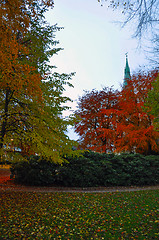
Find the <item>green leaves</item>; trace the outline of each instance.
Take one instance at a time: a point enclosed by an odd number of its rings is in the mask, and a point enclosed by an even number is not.
[[[154,121],[154,125],[157,131],[158,130],[159,132],[159,74],[156,79],[153,83],[152,85],[152,89],[150,90],[148,94],[148,98],[146,104],[145,104],[148,109],[151,108],[151,115],[152,113],[155,117]]]
[[[6,35],[1,39],[2,47],[0,53],[0,58],[3,59],[0,70],[0,85],[1,89],[0,94],[0,147],[1,156],[8,158],[10,154],[12,159],[16,159],[15,151],[25,158],[26,155],[37,154],[44,157],[49,160],[55,162],[62,162],[61,156],[69,152],[71,148],[71,142],[67,136],[67,126],[73,123],[72,119],[64,119],[62,115],[64,110],[68,109],[67,104],[71,99],[63,95],[66,85],[73,87],[69,81],[74,74],[59,74],[53,72],[55,66],[50,65],[50,59],[62,49],[57,47],[58,42],[55,38],[55,33],[61,29],[56,25],[50,26],[45,19],[45,13],[48,7],[53,7],[53,1],[26,1],[22,4],[20,0],[15,0],[14,4],[19,7],[16,12],[17,17],[21,6],[25,16],[26,25],[19,29],[19,25],[15,26],[15,31],[10,35]],[[0,32],[2,35],[6,34],[7,30],[5,24]],[[9,11],[8,2],[4,2],[4,10]],[[12,21],[16,23],[17,19],[13,14]],[[4,17],[10,24],[11,20]],[[8,12],[2,11],[3,16]]]

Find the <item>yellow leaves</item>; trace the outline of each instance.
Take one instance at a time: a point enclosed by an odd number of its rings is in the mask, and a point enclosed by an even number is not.
[[[1,111],[5,113],[0,123],[5,123],[6,129],[3,129],[8,138],[3,140],[4,145],[10,143],[10,139],[14,138],[14,143],[16,148],[20,147],[23,152],[28,154],[35,153],[50,159],[56,162],[62,162],[61,156],[65,148],[67,154],[70,149],[70,142],[65,134],[67,127],[71,121],[67,121],[59,117],[65,107],[61,106],[69,100],[67,97],[63,97],[64,86],[71,77],[71,75],[61,74],[57,74],[53,77],[50,72],[52,68],[49,64],[49,56],[51,56],[57,51],[53,48],[50,55],[47,52],[50,45],[55,45],[54,36],[54,32],[59,28],[52,26],[48,26],[45,20],[44,14],[48,6],[53,6],[53,0],[27,0],[23,1],[19,0],[9,0],[0,3],[0,13],[2,16],[0,23],[0,60],[1,64],[0,69],[0,85],[1,91],[0,100],[2,100]],[[45,86],[42,84],[42,80],[48,80],[49,84]],[[5,98],[6,95],[8,90],[9,96]],[[4,107],[7,106],[6,113]],[[33,20],[38,19],[38,21]]]

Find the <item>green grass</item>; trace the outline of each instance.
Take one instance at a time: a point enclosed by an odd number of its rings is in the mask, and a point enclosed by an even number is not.
[[[13,239],[47,239],[76,239],[74,240],[83,239],[147,239],[159,239],[159,190],[150,190],[150,191],[106,193],[39,193],[17,192],[0,192],[0,239],[6,240]]]

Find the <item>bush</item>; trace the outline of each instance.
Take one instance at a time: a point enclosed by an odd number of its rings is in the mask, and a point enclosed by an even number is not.
[[[69,164],[65,163],[64,165],[59,168],[59,173],[60,179],[58,179],[57,178],[56,183],[59,184],[66,186],[83,187],[88,187],[95,186],[99,185],[99,179],[96,166],[94,162],[87,158],[83,156],[79,157],[71,158],[67,159],[69,162]]]
[[[28,157],[28,161],[24,161],[13,163],[11,167],[11,174],[14,178],[16,182],[21,183],[28,185],[48,185],[53,184],[55,180],[56,170],[56,165],[43,159],[41,161],[38,156],[33,156],[29,158]]]
[[[44,159],[40,160],[37,156],[30,157],[27,161],[16,163],[12,165],[11,172],[14,176],[16,181],[20,182],[24,184],[33,185],[50,185],[54,184],[62,186],[73,187],[85,187],[108,186],[129,186],[134,185],[138,186],[145,185],[155,185],[159,183],[159,158],[157,155],[153,156],[145,156],[138,154],[119,154],[121,155],[95,153],[90,151],[84,151],[82,155],[73,157],[64,157],[70,163],[65,163],[62,165],[57,165],[53,163],[48,162]]]

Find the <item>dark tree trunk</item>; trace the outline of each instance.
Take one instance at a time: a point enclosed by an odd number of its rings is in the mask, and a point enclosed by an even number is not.
[[[8,89],[6,89],[5,99],[4,110],[4,115],[1,128],[0,137],[0,149],[4,148],[3,147],[4,137],[6,133],[6,130],[8,118],[8,107],[10,100],[10,90]]]

